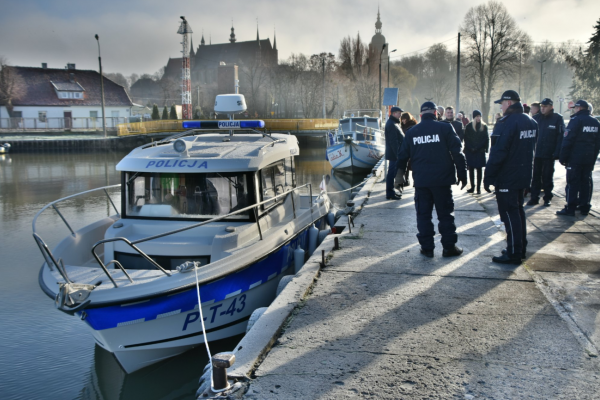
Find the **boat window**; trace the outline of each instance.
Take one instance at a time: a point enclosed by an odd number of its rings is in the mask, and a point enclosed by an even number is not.
[[[208,219],[227,214],[246,207],[250,205],[248,193],[248,183],[249,179],[246,173],[217,173],[195,174],[173,173],[126,173],[125,197],[127,202],[126,215],[134,217],[159,218],[175,218]],[[249,212],[232,215],[230,219],[249,219]]]
[[[380,129],[379,126],[377,118],[367,118],[367,124],[366,126],[371,128]]]
[[[260,171],[262,190],[262,201],[268,200],[291,189],[294,185],[293,178],[293,158],[281,160],[266,167]],[[263,210],[272,206],[269,202],[263,206]],[[273,203],[274,204],[279,203],[283,201],[283,196]]]
[[[343,132],[347,132],[351,130],[350,127],[350,119],[340,120],[340,130]]]

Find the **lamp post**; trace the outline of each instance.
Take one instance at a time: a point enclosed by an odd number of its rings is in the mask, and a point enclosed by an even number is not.
[[[538,60],[541,66],[540,79],[540,92],[539,101],[543,100],[542,99],[543,89],[543,66],[547,59],[540,61]]]
[[[390,54],[394,52],[396,52],[397,49],[391,50],[388,54],[387,73],[387,86],[389,89],[390,85],[389,81],[390,71]]]
[[[380,51],[379,68],[379,100],[378,107],[381,112],[382,101],[381,86],[381,62],[381,60],[382,54],[387,45],[385,42],[382,46],[381,53]]]
[[[97,40],[98,46],[99,58],[98,56],[99,62],[99,69],[101,84],[101,92],[102,112],[102,116],[103,130],[104,138],[108,137],[107,136],[106,130],[105,109],[105,101],[104,92],[103,77],[101,59],[100,46],[98,33],[97,35],[96,33],[95,38]]]

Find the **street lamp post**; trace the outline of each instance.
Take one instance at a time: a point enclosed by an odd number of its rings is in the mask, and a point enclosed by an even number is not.
[[[394,52],[396,52],[397,49],[394,49],[388,53],[387,73],[387,85],[388,89],[390,86],[390,82],[389,84],[390,78],[389,80],[390,74],[390,54]]]
[[[381,53],[380,51],[379,68],[379,100],[378,107],[381,112],[382,101],[381,86],[382,82],[381,73],[381,60],[382,54],[387,45],[385,42],[382,46]]]
[[[547,59],[546,59],[542,61],[540,61],[538,60],[541,66],[540,79],[540,92],[539,101],[541,101],[543,97],[542,98],[543,90],[543,66]]]
[[[99,62],[99,69],[101,84],[101,92],[102,112],[102,116],[103,130],[104,138],[108,137],[107,136],[106,130],[105,109],[105,99],[104,94],[103,75],[102,70],[101,57],[99,39],[99,35],[97,34],[96,33],[95,38],[97,40],[98,46],[99,58],[98,56]]]

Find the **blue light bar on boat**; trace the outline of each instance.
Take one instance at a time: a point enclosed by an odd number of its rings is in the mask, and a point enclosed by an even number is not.
[[[261,120],[232,120],[218,121],[184,121],[182,124],[183,128],[190,129],[221,129],[225,130],[238,129],[248,129],[265,128],[265,123]]]

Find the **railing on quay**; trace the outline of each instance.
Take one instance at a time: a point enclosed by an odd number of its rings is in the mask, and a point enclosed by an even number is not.
[[[264,119],[265,125],[264,131],[317,131],[333,129],[337,128],[339,121],[336,119]],[[120,124],[118,127],[118,135],[121,136],[168,132],[174,132],[185,131],[186,129],[182,127],[182,120],[157,120],[155,121],[137,122]]]
[[[53,130],[59,130],[98,131],[103,129],[102,118],[86,117],[73,117],[67,118],[59,117],[37,118],[0,118],[0,130],[21,131],[40,130],[44,131]],[[128,122],[128,117],[106,117],[106,127],[112,129],[118,128],[121,125]]]
[[[235,215],[252,210],[254,214],[256,222],[260,240],[263,240],[263,234],[260,225],[260,217],[258,213],[258,207],[270,203],[275,203],[281,198],[303,188],[308,188],[310,199],[310,207],[312,215],[313,199],[312,184],[308,183],[276,195],[272,198],[224,215],[217,217],[185,227],[140,239],[132,241],[122,237],[118,237],[101,240],[94,244],[91,251],[94,257],[104,272],[111,281],[115,287],[119,287],[106,267],[112,263],[118,266],[131,282],[134,282],[122,266],[122,265],[114,260],[105,265],[95,251],[100,244],[111,242],[122,241],[128,245],[145,259],[153,266],[168,276],[172,276],[169,272],[165,270],[142,250],[134,245],[144,242],[168,236],[222,220]],[[118,217],[120,214],[109,195],[107,189],[119,187],[122,185],[118,184],[94,189],[82,192],[53,201],[42,208],[35,216],[32,223],[33,235],[36,242],[48,266],[52,270],[54,265],[66,283],[75,283],[69,278],[65,267],[61,259],[56,259],[47,245],[41,237],[36,231],[36,222],[38,217],[47,209],[51,207],[57,212],[71,233],[75,238],[76,234],[62,214],[55,205],[61,202],[85,194],[100,190],[103,190],[114,208]],[[293,219],[297,217],[294,195],[291,196],[293,215]],[[320,194],[317,199],[322,195]]]

